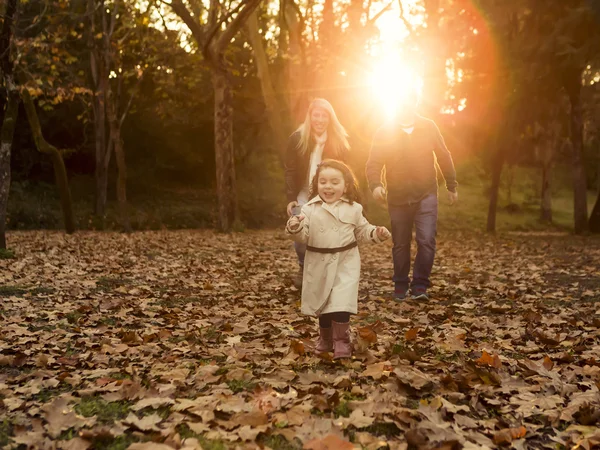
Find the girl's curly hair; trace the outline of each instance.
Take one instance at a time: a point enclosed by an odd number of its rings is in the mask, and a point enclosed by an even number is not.
[[[360,193],[358,183],[352,170],[345,164],[337,160],[327,159],[321,162],[317,168],[316,172],[311,182],[309,199],[315,198],[318,194],[318,181],[320,173],[323,169],[330,168],[340,171],[343,175],[346,187],[346,191],[345,195],[351,204],[354,202],[360,202]]]

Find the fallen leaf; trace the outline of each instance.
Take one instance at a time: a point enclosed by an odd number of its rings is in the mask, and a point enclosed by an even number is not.
[[[335,435],[331,434],[321,439],[314,439],[304,444],[303,449],[308,450],[354,450],[354,445],[350,442]]]
[[[553,369],[554,365],[553,361],[547,356],[545,356],[542,364],[545,369],[546,367],[546,370],[550,371]]]
[[[419,331],[419,327],[414,327],[406,331],[405,336],[405,340],[408,341],[413,341],[417,339],[417,336]]]
[[[496,354],[492,355],[488,353],[488,352],[484,350],[481,357],[475,361],[476,363],[480,365],[489,366],[494,368],[499,369],[503,366],[498,355]]]
[[[495,444],[510,444],[513,440],[518,439],[525,437],[527,431],[525,427],[522,426],[517,428],[509,428],[503,429],[495,433],[493,440]]]
[[[140,419],[131,412],[123,422],[128,425],[132,426],[142,431],[159,431],[159,429],[156,425],[164,420],[161,417],[155,413],[145,416]]]

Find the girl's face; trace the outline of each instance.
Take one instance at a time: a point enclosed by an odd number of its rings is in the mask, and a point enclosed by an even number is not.
[[[311,128],[316,135],[322,135],[327,129],[329,125],[330,119],[328,112],[324,109],[319,107],[315,107],[311,112],[310,118]]]
[[[318,179],[318,195],[328,204],[332,204],[339,200],[344,194],[347,188],[343,174],[339,169],[328,167],[320,171]]]

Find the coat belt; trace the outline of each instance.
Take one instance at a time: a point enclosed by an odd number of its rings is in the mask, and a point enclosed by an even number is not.
[[[352,243],[342,247],[328,248],[323,248],[308,246],[306,248],[307,251],[310,251],[318,253],[327,253],[325,254],[337,253],[352,249],[353,248],[358,246],[358,243],[356,241],[352,242]]]

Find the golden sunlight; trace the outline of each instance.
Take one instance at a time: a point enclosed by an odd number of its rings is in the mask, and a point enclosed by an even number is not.
[[[369,84],[374,98],[379,104],[387,116],[394,116],[399,106],[408,99],[409,96],[415,93],[420,95],[423,83],[422,79],[414,69],[409,65],[403,62],[397,54],[390,53],[378,61],[369,75]]]

